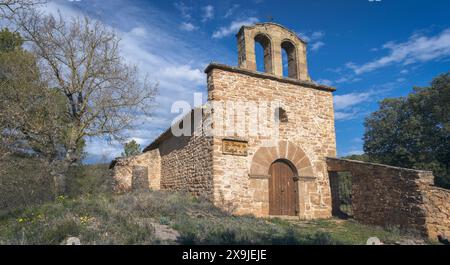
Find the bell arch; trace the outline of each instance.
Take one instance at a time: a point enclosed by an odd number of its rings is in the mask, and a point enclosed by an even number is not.
[[[296,169],[296,174],[298,174],[298,177],[314,177],[314,171],[310,160],[302,149],[296,145],[290,142],[286,141],[280,141],[277,146],[269,147],[260,147],[255,153],[252,159],[250,168],[249,175],[255,177],[268,177],[269,173],[270,167],[274,161],[280,160],[287,161]]]
[[[255,46],[259,43],[262,47],[263,48],[263,52],[264,72],[268,73],[272,73],[272,63],[273,59],[272,54],[272,45],[270,37],[267,35],[262,33],[258,33],[254,38]],[[258,59],[256,53],[256,46],[255,49],[255,61],[256,65],[258,63]]]
[[[298,79],[298,60],[297,49],[295,45],[291,40],[285,39],[281,44],[281,48],[286,52],[287,56],[287,63],[288,77],[291,78]],[[281,66],[284,67],[284,66],[285,65]]]

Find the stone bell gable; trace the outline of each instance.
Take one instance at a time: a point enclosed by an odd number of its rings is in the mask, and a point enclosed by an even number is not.
[[[266,73],[281,77],[283,76],[282,48],[286,51],[288,59],[288,77],[301,80],[310,80],[307,67],[306,50],[306,42],[301,39],[292,31],[278,24],[272,23],[259,23],[251,26],[243,26],[237,35],[238,47],[238,66],[241,68],[256,71],[256,65],[255,42],[260,43],[264,50],[264,64]]]

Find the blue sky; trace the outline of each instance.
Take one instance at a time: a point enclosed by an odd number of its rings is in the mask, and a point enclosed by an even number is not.
[[[309,72],[313,80],[336,87],[335,102],[337,145],[339,156],[362,153],[363,119],[378,107],[377,102],[387,97],[397,97],[407,95],[413,86],[426,86],[434,76],[450,70],[450,1],[388,0],[373,2],[366,0],[318,0],[274,1],[270,0],[224,1],[158,1],[140,0],[136,1],[114,0],[54,0],[47,6],[47,11],[53,13],[58,10],[66,16],[86,15],[103,22],[118,32],[122,39],[121,46],[122,54],[127,61],[137,65],[142,73],[146,73],[159,82],[160,94],[157,99],[159,106],[152,117],[137,117],[137,128],[125,133],[145,146],[170,125],[172,118],[178,114],[170,114],[171,103],[176,100],[193,101],[193,92],[204,92],[206,84],[204,69],[209,62],[214,61],[231,65],[237,65],[237,51],[235,34],[241,25],[267,21],[270,19],[291,29],[308,41],[308,60]],[[88,155],[87,162],[107,161],[120,154],[122,148],[119,143],[108,144],[100,139],[90,139],[87,147]]]

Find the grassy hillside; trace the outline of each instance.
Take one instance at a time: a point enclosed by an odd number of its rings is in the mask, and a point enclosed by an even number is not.
[[[0,213],[40,204],[54,200],[54,184],[53,180],[50,176],[50,169],[44,165],[41,161],[31,157],[21,156],[10,156],[0,161]],[[111,179],[109,173],[107,164],[97,164],[95,165],[86,165],[74,167],[69,170],[66,180],[67,189],[66,194],[71,197],[77,197],[81,195],[103,193],[111,190]]]
[[[86,194],[77,198],[59,197],[56,201],[0,215],[0,244],[60,244],[70,236],[78,236],[83,244],[365,244],[368,237],[376,236],[386,243],[393,243],[405,237],[396,232],[362,225],[352,221],[333,220],[313,221],[288,221],[277,219],[260,219],[249,216],[236,217],[220,210],[207,201],[196,198],[186,194],[150,191],[144,191],[120,195],[111,195],[107,194],[93,195]]]

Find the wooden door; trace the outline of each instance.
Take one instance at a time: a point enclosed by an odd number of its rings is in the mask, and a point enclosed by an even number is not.
[[[281,161],[277,161],[272,164],[270,169],[269,190],[269,215],[279,215],[294,216],[298,214],[297,209],[298,200],[297,183],[294,179],[295,175],[291,167],[286,163]]]

